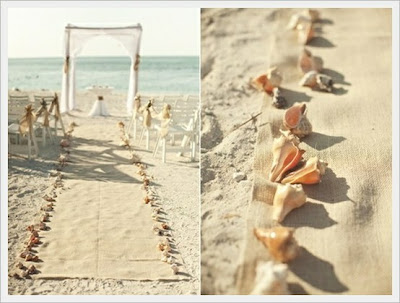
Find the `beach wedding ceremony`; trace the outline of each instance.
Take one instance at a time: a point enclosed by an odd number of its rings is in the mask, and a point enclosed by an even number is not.
[[[8,293],[14,295],[194,295],[199,293],[199,71],[199,9],[171,8],[74,8],[13,8],[8,9],[8,268]]]

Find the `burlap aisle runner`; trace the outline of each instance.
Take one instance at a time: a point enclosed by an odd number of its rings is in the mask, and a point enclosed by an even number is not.
[[[93,124],[88,121],[82,122],[75,130],[71,158],[72,162],[65,169],[65,191],[58,197],[48,225],[51,229],[40,233],[42,244],[38,248],[38,255],[43,262],[36,264],[39,271],[37,278],[106,278],[140,280],[176,280],[187,279],[180,254],[173,248],[172,254],[179,265],[180,273],[174,275],[169,264],[160,261],[161,253],[157,248],[160,237],[153,233],[152,228],[154,222],[151,216],[151,207],[143,202],[144,192],[141,188],[142,182],[136,172],[138,168],[128,162],[129,152],[118,146],[119,132],[115,122],[104,120],[94,133]]]
[[[276,35],[270,59],[271,65],[279,65],[284,77],[283,93],[291,105],[295,102],[307,102],[308,116],[313,126],[313,134],[301,141],[300,147],[306,150],[305,159],[316,155],[330,164],[321,184],[304,186],[308,199],[304,206],[291,212],[281,224],[285,226],[297,228],[295,236],[301,246],[301,255],[289,265],[289,284],[292,294],[391,294],[392,262],[391,230],[392,224],[391,159],[392,155],[391,118],[391,11],[383,9],[323,9],[321,26],[324,32],[307,47],[314,55],[322,57],[325,63],[325,73],[335,78],[337,88],[334,94],[312,91],[308,88],[300,88],[297,83],[301,76],[296,67],[297,58],[301,49],[294,32],[284,32],[292,11],[280,10],[276,25]],[[277,136],[283,112],[272,107],[270,97],[266,97],[263,101],[258,138],[255,152],[253,198],[249,205],[247,234],[246,241],[237,277],[239,294],[248,294],[254,287],[255,269],[258,262],[271,259],[266,249],[253,235],[253,227],[269,227],[273,225],[271,218],[271,206],[265,202],[273,200],[274,186],[267,179],[272,160],[271,147],[273,138]]]

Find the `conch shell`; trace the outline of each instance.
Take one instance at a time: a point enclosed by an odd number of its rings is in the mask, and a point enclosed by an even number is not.
[[[177,264],[175,263],[171,265],[171,268],[174,274],[177,274],[179,272],[179,268]]]
[[[70,145],[70,142],[66,139],[61,139],[60,142],[60,146],[64,148],[67,147],[71,146]]]
[[[313,22],[313,23],[319,20],[320,18],[320,12],[316,10],[312,9],[305,9],[302,13],[302,15],[306,16],[310,18],[311,22]]]
[[[295,171],[288,174],[288,175],[280,182],[284,184],[288,183],[295,184],[293,183],[311,184],[315,184],[321,182],[321,177],[325,172],[327,164],[326,162],[320,160],[316,157],[311,157],[313,158],[308,159],[304,166],[300,168]]]
[[[294,209],[300,207],[306,203],[306,199],[307,197],[305,193],[301,184],[294,184],[296,185],[288,184],[278,184],[273,201],[273,206],[272,219],[278,222],[282,222],[288,213]]]
[[[280,86],[282,81],[282,77],[277,67],[272,67],[268,69],[267,73],[260,76],[252,80],[251,84],[257,89],[260,91],[264,91],[269,94],[271,94],[272,93],[274,88]]]
[[[279,182],[283,177],[284,173],[293,168],[299,163],[302,158],[302,156],[305,151],[298,148],[299,141],[293,136],[288,136],[282,135],[278,138],[274,139],[272,150],[273,154],[273,161],[271,171],[269,175],[269,180],[275,182]]]
[[[255,282],[256,284],[253,290],[250,294],[253,295],[286,295],[290,294],[288,289],[288,285],[286,280],[288,275],[288,266],[285,264],[275,264],[272,260],[267,262],[263,262],[257,265]]]
[[[312,131],[312,126],[307,117],[306,116],[306,103],[297,103],[293,105],[293,106],[286,110],[283,120],[283,124],[286,129],[290,130],[291,133],[301,138],[311,133]]]
[[[299,251],[299,247],[296,240],[293,238],[294,229],[281,226],[278,226],[270,229],[260,228],[255,228],[254,233],[258,240],[260,240],[268,249],[273,258],[280,262],[287,263],[294,259],[298,256]]]
[[[169,228],[168,224],[164,223],[163,224],[162,222],[161,227],[165,230],[169,229]]]
[[[321,72],[323,67],[323,62],[322,58],[318,57],[314,57],[310,51],[304,48],[300,55],[298,59],[298,66],[300,70],[304,73],[306,73],[312,70],[319,72]]]
[[[298,32],[298,42],[305,45],[314,38],[315,32],[312,23],[302,23],[297,26]]]
[[[316,71],[312,70],[308,72],[307,72],[300,81],[299,85],[303,86],[307,86],[312,88],[314,89],[316,88],[322,91],[324,91],[331,92],[333,88],[333,79],[330,77],[324,74],[318,73]]]

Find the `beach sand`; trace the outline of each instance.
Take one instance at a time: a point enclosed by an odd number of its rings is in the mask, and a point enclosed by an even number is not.
[[[63,295],[75,294],[82,295],[162,295],[199,294],[199,264],[200,260],[199,247],[199,162],[190,162],[189,156],[176,157],[176,150],[167,151],[167,163],[162,163],[160,153],[153,159],[152,151],[145,151],[143,141],[141,146],[134,146],[137,153],[149,166],[147,170],[149,175],[153,175],[156,186],[152,188],[160,198],[168,219],[173,228],[173,237],[178,250],[181,255],[186,271],[190,276],[189,280],[171,282],[165,281],[136,281],[109,279],[63,279],[59,280],[51,279],[21,279],[9,278],[9,294],[16,295],[42,294]],[[17,256],[21,250],[21,244],[27,237],[26,227],[38,217],[43,194],[50,185],[48,174],[54,167],[60,151],[58,144],[53,145],[48,144],[44,149],[39,141],[40,156],[34,160],[28,161],[19,156],[26,156],[26,146],[20,146],[12,145],[10,151],[8,177],[8,208],[9,220],[8,224],[9,234],[8,256],[9,270],[13,270],[15,264],[18,260]],[[108,124],[111,132],[114,128],[116,139],[120,135],[116,122],[123,121],[127,124],[128,118],[125,112],[125,94],[114,93],[104,98],[111,116],[106,118],[102,117],[90,118],[86,116],[97,97],[90,92],[82,91],[77,93],[78,106],[79,110],[75,115],[63,115],[63,121],[66,126],[73,121],[79,125],[90,124],[93,137],[98,137],[96,125]],[[155,140],[151,140],[152,148]]]

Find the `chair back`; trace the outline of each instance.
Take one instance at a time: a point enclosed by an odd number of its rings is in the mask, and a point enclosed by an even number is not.
[[[28,95],[9,95],[8,98],[8,124],[17,123],[18,123],[20,118],[24,115],[25,111],[25,106],[31,104],[30,100]]]

